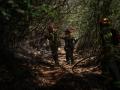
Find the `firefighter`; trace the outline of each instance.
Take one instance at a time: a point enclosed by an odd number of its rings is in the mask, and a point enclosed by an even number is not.
[[[120,49],[116,47],[119,43],[118,38],[118,31],[112,28],[111,27],[111,21],[107,18],[103,18],[99,21],[100,29],[100,34],[102,42],[102,48],[103,46],[102,50],[103,48],[102,52],[103,50],[102,54],[105,56],[102,58],[101,66],[102,65],[103,74],[106,75],[112,75],[112,78],[117,81],[120,81],[120,71],[117,64],[117,60],[113,57],[117,54],[116,52]]]
[[[74,45],[75,41],[74,42],[74,37],[72,37],[71,33],[72,33],[70,28],[69,28],[65,30],[65,37],[63,38],[65,42],[65,46],[64,47],[66,54],[66,60],[68,64],[73,64],[74,63],[73,56]]]
[[[55,28],[55,24],[54,23],[50,23],[48,27],[48,34],[49,32],[48,37],[49,43],[52,55],[53,59],[54,60],[56,65],[59,65],[58,58],[58,41],[59,43],[58,37],[57,28]]]
[[[101,29],[100,33],[101,31],[100,35],[101,33],[102,45],[104,46],[111,42],[111,44],[116,45],[120,44],[119,43],[119,32],[116,30],[110,27],[111,23],[110,19],[106,18],[103,18],[99,21],[100,25],[100,31]]]
[[[110,41],[110,38],[112,36],[110,31],[110,27],[109,27],[111,22],[110,22],[108,18],[102,18],[102,20],[101,18],[99,22],[100,28],[100,34],[102,42],[102,46],[105,47],[106,45],[107,43],[108,45],[108,41]],[[107,36],[108,35],[110,36]],[[108,40],[108,39],[109,39],[109,40]]]

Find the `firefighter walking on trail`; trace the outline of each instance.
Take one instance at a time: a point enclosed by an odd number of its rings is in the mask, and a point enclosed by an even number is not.
[[[53,60],[54,60],[56,65],[59,65],[58,60],[58,41],[59,43],[58,38],[57,27],[56,29],[54,23],[52,23],[48,26],[48,30],[49,34],[48,35],[49,43],[52,55]]]
[[[74,62],[73,57],[74,43],[74,39],[71,34],[71,29],[67,29],[65,32],[65,37],[63,38],[65,42],[65,46],[64,47],[66,54],[66,60],[68,64],[73,64]]]

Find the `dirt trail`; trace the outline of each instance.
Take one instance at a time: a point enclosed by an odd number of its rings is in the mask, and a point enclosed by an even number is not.
[[[15,90],[39,90],[37,89],[44,90],[111,90],[106,88],[108,88],[108,80],[105,79],[101,74],[101,72],[99,68],[98,68],[94,65],[88,63],[89,65],[85,67],[78,67],[76,70],[76,72],[73,72],[72,68],[73,66],[66,63],[64,48],[63,47],[59,49],[59,61],[60,65],[59,66],[55,66],[51,56],[51,53],[48,51],[44,53],[43,51],[43,56],[40,56],[38,52],[35,51],[35,57],[34,54],[29,54],[28,56],[26,53],[27,56],[20,54],[18,60],[16,58],[15,61],[17,61],[18,65],[13,61],[13,65],[10,65],[10,68],[6,68],[4,65],[0,67],[1,76],[0,81],[0,90],[8,90],[8,88]],[[82,59],[81,56],[78,55],[74,53],[74,59],[75,63],[81,60]],[[14,66],[12,70],[11,67],[11,66]],[[32,59],[31,57],[32,55]],[[86,60],[85,62],[87,62]],[[28,50],[29,52],[29,49]]]
[[[76,70],[78,70],[77,73],[74,73],[72,70],[73,65],[70,65],[66,63],[65,54],[64,50],[65,49],[61,48],[59,50],[59,60],[60,66],[55,66],[52,68],[44,66],[41,66],[37,69],[39,73],[37,76],[37,78],[35,82],[38,83],[42,81],[42,85],[46,87],[50,86],[48,87],[52,88],[50,90],[56,89],[54,90],[56,90],[60,88],[60,89],[67,90],[67,89],[72,90],[110,90],[106,88],[108,87],[107,84],[109,82],[106,82],[104,77],[101,74],[101,72],[99,68],[96,68],[96,66],[80,67]],[[76,54],[74,54],[74,57],[75,63],[78,62],[81,58]],[[52,57],[51,60],[52,62]]]

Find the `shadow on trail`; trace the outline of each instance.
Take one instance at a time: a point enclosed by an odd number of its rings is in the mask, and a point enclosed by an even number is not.
[[[63,78],[58,81],[56,85],[54,85],[54,87],[50,90],[59,90],[57,89],[62,90],[112,90],[107,86],[108,85],[103,82],[105,82],[105,78],[100,75],[96,74],[88,73],[84,73],[78,76],[70,74],[65,74],[67,75],[63,76]]]
[[[9,67],[4,65],[4,70],[2,70],[0,71],[1,75],[0,73],[1,78],[0,83],[0,90],[11,90],[9,89],[16,90],[109,90],[107,84],[103,83],[105,82],[105,78],[104,78],[100,75],[89,73],[84,73],[80,75],[74,75],[69,73],[65,74],[60,78],[62,79],[60,79],[52,86],[45,86],[47,87],[42,86],[43,81],[39,81],[39,83],[36,83],[33,81],[37,79],[36,76],[35,72],[29,67],[25,66],[24,67],[22,62],[21,64],[19,60],[19,64],[15,63],[11,66],[15,66],[13,67]]]
[[[33,74],[34,72],[29,67],[23,64],[27,64],[25,63],[25,59],[16,58],[12,57],[14,56],[10,54],[10,56],[4,57],[2,61],[1,59],[0,70],[0,90],[27,90],[25,89],[29,90],[33,90],[34,88],[32,87],[36,87],[38,86],[34,84],[33,81],[33,77],[34,79]]]
[[[30,59],[20,58],[15,58],[14,55],[10,54],[9,55],[9,56],[4,57],[4,60],[1,60],[0,71],[0,90],[34,90],[113,90],[111,89],[110,89],[107,81],[109,81],[105,78],[99,74],[87,73],[89,72],[78,74],[80,75],[76,75],[64,72],[60,72],[61,69],[57,69],[59,70],[55,72],[55,75],[57,76],[55,78],[54,76],[54,75],[47,74],[46,78],[52,77],[54,80],[57,79],[55,84],[53,85],[45,85],[47,86],[41,85],[45,82],[44,80],[46,79],[42,79],[42,75],[40,70],[43,68],[40,65],[43,63],[34,62],[34,63],[29,60]],[[37,64],[39,68],[37,70],[33,70],[31,66],[35,66],[34,65]],[[43,64],[42,66],[47,67],[48,65]],[[50,67],[50,72],[53,71]],[[61,77],[60,78],[58,81],[57,77]],[[42,71],[45,72],[45,71],[46,70]],[[58,73],[60,74],[56,75]],[[33,65],[29,65],[30,64],[31,64]],[[37,76],[38,74],[38,78]],[[8,61],[5,61],[6,60]],[[38,80],[39,79],[41,80]],[[39,82],[36,82],[37,81]]]

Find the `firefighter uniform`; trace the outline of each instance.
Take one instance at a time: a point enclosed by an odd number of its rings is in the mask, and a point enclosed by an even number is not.
[[[58,64],[58,37],[57,32],[53,32],[49,34],[49,42],[51,50],[52,56],[56,64]]]
[[[65,47],[64,47],[66,54],[66,60],[68,64],[70,64],[74,63],[73,56],[74,45],[75,43],[74,37],[73,37],[69,34],[72,33],[68,30],[66,31],[65,32],[65,37],[63,38],[65,42]]]

